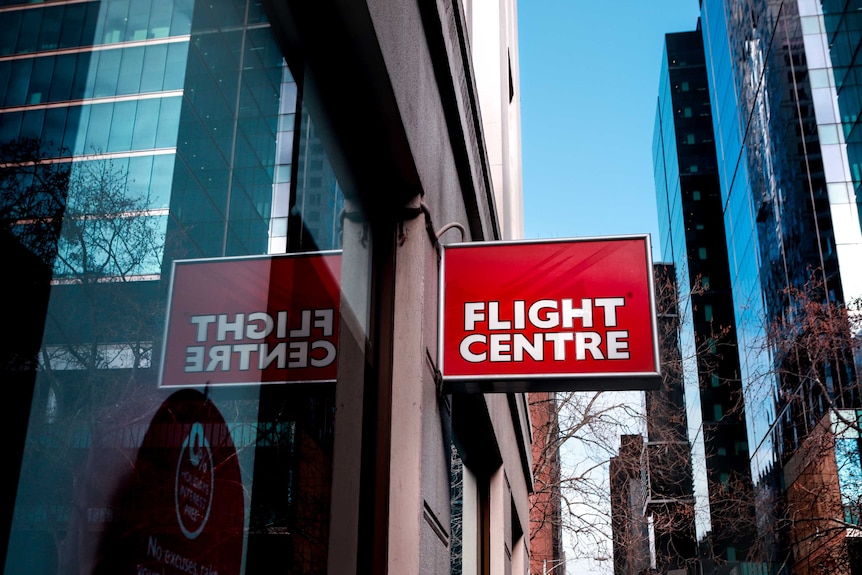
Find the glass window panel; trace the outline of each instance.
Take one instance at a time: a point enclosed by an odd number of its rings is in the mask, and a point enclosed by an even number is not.
[[[823,124],[818,126],[818,132],[821,145],[822,144],[839,144],[839,135],[838,126],[835,124]]]
[[[837,123],[838,121],[836,117],[833,102],[833,96],[832,89],[828,88],[812,89],[812,96],[814,103],[816,118],[818,124],[824,124]]]
[[[275,171],[275,182],[280,184],[287,183],[291,181],[291,165],[277,165]]]
[[[273,218],[271,221],[271,235],[278,237],[282,237],[287,235],[287,226],[288,222],[287,218]]]
[[[36,110],[28,110],[24,112],[21,128],[21,136],[25,138],[33,138],[37,139],[41,138],[44,122],[45,110],[38,109]]]
[[[108,147],[108,142],[113,112],[113,107],[109,104],[102,104],[90,106],[90,114],[88,123],[86,140],[84,144],[85,153],[103,153]]]
[[[39,42],[39,50],[50,50],[58,47],[62,22],[62,18],[51,15],[43,19]]]
[[[162,37],[155,34],[155,30],[163,30],[164,37],[169,34],[171,21],[174,10],[173,2],[166,2],[166,0],[152,0],[152,2],[148,2],[149,10],[148,27],[151,32],[150,38]]]
[[[822,36],[818,35],[803,36],[803,40],[805,47],[805,55],[809,69],[826,68],[826,58],[823,43]]]
[[[139,92],[140,88],[142,73],[145,48],[139,47],[122,50],[121,59],[121,64],[118,76],[118,81],[116,91],[117,95],[131,94]]]
[[[56,59],[48,96],[48,100],[52,102],[65,101],[71,99],[72,90],[77,62],[77,55],[60,55]]]
[[[827,191],[830,204],[834,204],[849,203],[853,197],[851,185],[844,182],[828,183],[827,186]]]
[[[811,34],[819,34],[821,31],[820,20],[821,20],[819,16],[805,16],[800,18],[801,23],[802,33],[806,35]]]
[[[137,150],[155,148],[156,146],[157,119],[159,115],[161,99],[147,99],[138,101],[137,111],[131,144],[131,148]]]
[[[166,72],[165,64],[168,51],[168,47],[164,45],[157,45],[155,46],[148,46],[145,52],[143,66],[140,88],[142,92],[162,91],[164,84],[164,79]]]
[[[38,48],[38,43],[40,31],[42,23],[42,10],[26,10],[23,15],[16,49],[17,53],[24,53],[35,52]]]
[[[155,12],[159,3],[167,4],[173,9],[173,16],[171,20],[171,35],[182,35],[189,34],[191,30],[191,20],[194,4],[193,0],[178,0],[174,2],[167,0],[158,0],[153,6]]]
[[[165,90],[173,90],[183,88],[184,81],[186,70],[186,64],[188,53],[188,43],[173,43],[168,46],[167,51],[163,88]]]
[[[823,68],[825,69],[813,69],[809,70],[809,79],[812,88],[825,88],[830,86],[831,73],[829,69]]]
[[[134,157],[129,159],[128,164],[128,173],[127,177],[128,195],[132,197],[137,197],[144,198],[142,206],[148,208],[152,207],[148,201],[150,186],[150,182],[153,165],[154,156],[147,156],[143,157]]]
[[[822,158],[826,180],[828,182],[836,182],[850,180],[849,171],[845,169],[846,166],[843,146],[837,144],[821,145]]]
[[[855,204],[844,203],[846,204],[836,204],[831,206],[831,214],[835,238],[835,242],[839,244],[850,244],[858,241],[860,226],[859,213]],[[845,267],[850,267],[845,265],[842,269],[842,274]]]
[[[21,131],[21,125],[23,118],[23,112],[15,112],[13,113],[5,113],[0,120],[0,138],[3,141],[11,141],[18,137]]]
[[[131,149],[132,135],[135,122],[137,106],[137,102],[119,102],[114,104],[113,118],[108,146],[108,151],[126,151]]]
[[[148,205],[153,208],[169,208],[171,185],[173,176],[175,157],[174,153],[167,155],[159,155],[153,157],[153,168],[150,181],[148,200]]]
[[[64,15],[61,21],[62,25],[59,40],[59,48],[66,48],[79,46],[81,42],[81,36],[84,30],[85,19],[87,8],[87,4],[69,4],[65,6]]]
[[[29,90],[28,99],[28,104],[37,104],[47,101],[53,76],[54,64],[54,58],[51,57],[35,58],[34,61]]]
[[[10,12],[0,12],[0,30],[4,31],[0,36],[0,55],[7,55],[15,53],[17,45],[18,35],[23,32],[22,25],[22,11],[12,11]],[[30,33],[30,31],[25,32]]]
[[[94,97],[102,97],[117,95],[117,86],[122,54],[122,50],[106,50],[101,52],[96,75],[96,79],[93,93]]]
[[[268,21],[266,15],[262,2],[253,2],[248,5],[248,10],[247,19],[249,23],[260,23]]]
[[[805,16],[813,15],[817,15],[819,11],[819,0],[798,0],[798,6],[799,14]]]
[[[0,86],[8,87],[10,83],[10,77],[12,70],[12,61],[0,61]],[[0,105],[4,104],[4,101],[0,100]]]
[[[92,96],[92,80],[95,76],[95,69],[98,64],[99,53],[95,52],[91,54],[78,54],[78,62],[75,68],[75,72],[71,96],[74,99],[82,99]]]
[[[148,36],[150,9],[150,0],[136,0],[133,2],[129,2],[129,6],[126,36],[128,40],[145,40]]]
[[[296,83],[290,78],[290,74],[287,70],[287,65],[283,68],[285,77],[281,85],[281,99],[278,112],[280,114],[292,114],[296,113]]]
[[[105,13],[103,35],[105,43],[113,43],[122,41],[126,39],[127,16],[130,5],[135,2],[119,2],[116,1],[107,3],[107,9]]]
[[[295,114],[281,114],[279,117],[278,130],[281,132],[291,132],[294,130],[295,122]]]
[[[45,118],[42,139],[46,142],[62,142],[62,136],[66,128],[68,109],[64,107],[59,108],[50,108],[45,111]]]
[[[290,191],[290,183],[274,184],[273,187],[273,196],[272,217],[285,217],[289,214]]]
[[[81,133],[78,126],[86,126],[86,120],[81,121],[84,109],[89,110],[89,107],[76,106],[67,108],[67,115],[66,128],[62,138],[62,147],[70,153],[80,153],[76,147]]]
[[[287,237],[280,237],[272,236],[270,237],[268,253],[273,254],[279,254],[287,252]]]
[[[86,13],[84,21],[84,27],[81,34],[81,43],[88,44],[91,42],[99,44],[99,37],[97,34],[97,28],[101,20],[100,16],[102,3],[98,2],[89,2],[85,4],[86,6]]]
[[[172,98],[165,98],[161,100],[161,109],[158,119],[158,124],[156,140],[156,148],[176,147],[178,125],[182,100],[179,96]]]
[[[6,91],[5,107],[21,106],[25,104],[27,98],[32,70],[33,62],[32,58],[31,59],[17,60],[12,63],[12,67],[10,81]]]
[[[288,165],[292,163],[293,157],[293,132],[282,132],[278,134],[276,145],[277,149],[276,162],[281,165]]]

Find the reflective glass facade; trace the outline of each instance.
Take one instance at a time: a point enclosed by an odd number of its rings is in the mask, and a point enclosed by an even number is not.
[[[669,60],[667,50],[664,51],[659,86],[659,95],[653,137],[653,162],[662,259],[677,264],[672,268],[676,271],[675,285],[679,294],[689,294],[692,288],[687,263],[683,254],[687,253],[685,242],[685,222],[683,213],[678,146],[686,145],[676,139],[675,119],[694,115],[690,108],[674,106],[672,92],[681,90],[681,81],[677,78],[672,80],[670,73],[671,61],[676,66],[676,60]],[[702,540],[710,530],[709,501],[704,441],[696,359],[691,302],[690,297],[680,297],[678,308],[681,338],[679,343],[689,440],[691,444],[694,485],[697,539]],[[678,258],[673,254],[681,254]]]
[[[653,144],[657,204],[661,231],[662,258],[675,264],[679,289],[680,334],[686,407],[695,473],[695,486],[698,539],[717,561],[745,561],[752,522],[739,521],[741,517],[754,511],[738,504],[731,510],[726,507],[726,490],[731,489],[740,494],[751,491],[748,463],[749,456],[736,341],[736,332],[711,113],[701,31],[666,35]]]
[[[862,237],[859,223],[854,145],[851,141],[860,108],[855,98],[854,53],[858,40],[856,3],[839,2],[758,0],[754,2],[707,0],[701,3],[702,32],[706,54],[730,272],[751,455],[751,468],[761,504],[758,527],[771,538],[763,559],[804,571],[803,562],[811,560],[804,546],[788,543],[800,539],[802,527],[767,518],[781,516],[781,501],[792,508],[795,495],[788,497],[807,437],[813,434],[831,409],[858,406],[855,389],[856,375],[847,357],[829,365],[800,366],[798,357],[784,351],[787,342],[766,333],[780,319],[793,326],[803,299],[794,291],[818,285],[814,301],[840,306],[862,295],[858,275]],[[862,469],[853,470],[858,479]]]
[[[862,245],[847,146],[843,134],[851,130],[852,120],[842,130],[835,80],[820,2],[807,0],[797,3],[757,1],[752,10],[747,3],[708,1],[702,4],[703,35],[706,48],[726,226],[744,381],[746,386],[753,473],[762,477],[786,450],[795,448],[805,431],[796,427],[800,416],[783,400],[779,382],[769,375],[772,362],[763,344],[767,324],[786,312],[785,289],[805,285],[815,270],[831,301],[849,301],[861,294],[858,279],[859,250]]]
[[[36,324],[4,352],[4,373],[10,378],[17,414],[3,427],[20,466],[16,488],[4,493],[4,539],[8,536],[5,573],[51,573],[77,564],[87,572],[126,572],[128,557],[139,557],[138,570],[157,558],[170,568],[200,572],[205,566],[200,553],[185,553],[157,529],[142,543],[129,536],[158,495],[140,482],[172,482],[171,474],[145,464],[178,444],[155,431],[165,411],[176,414],[193,404],[210,405],[223,417],[204,421],[228,430],[236,466],[235,495],[215,481],[216,499],[234,500],[235,509],[208,519],[225,530],[207,569],[229,571],[240,561],[248,573],[269,567],[275,560],[289,572],[326,572],[334,417],[334,385],[219,388],[170,404],[176,396],[157,386],[172,265],[175,260],[340,249],[344,198],[308,110],[301,106],[301,82],[294,78],[259,2],[240,0],[205,3],[188,0],[111,0],[100,2],[4,3],[0,10],[0,126],[3,250],[15,256],[14,297],[3,306],[13,317]],[[206,520],[187,526],[186,538],[207,537]],[[207,427],[214,467],[228,467]],[[368,287],[359,282],[352,296],[361,302]],[[205,488],[190,479],[187,492]]]
[[[765,295],[761,277],[759,245],[760,241],[748,168],[752,145],[747,142],[746,120],[748,108],[744,104],[751,96],[743,96],[741,80],[749,77],[746,70],[740,69],[734,50],[747,45],[754,49],[759,45],[755,40],[748,43],[743,35],[750,27],[736,29],[732,19],[741,17],[742,7],[731,14],[721,1],[707,1],[702,4],[701,15],[719,172],[724,220],[740,360],[741,379],[745,386],[746,414],[752,460],[752,473],[756,479],[769,469],[775,455],[770,427],[775,420],[776,391],[770,377],[770,360],[762,350],[761,343],[765,335]],[[758,50],[751,55],[755,60],[762,51]]]

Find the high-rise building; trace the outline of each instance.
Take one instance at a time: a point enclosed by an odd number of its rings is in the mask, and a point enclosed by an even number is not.
[[[723,220],[719,216],[722,208],[702,39],[700,31],[666,34],[653,144],[657,209],[661,236],[661,257],[676,269],[673,291],[679,316],[679,372],[684,387],[685,405],[694,467],[698,540],[707,558],[726,564],[745,560],[753,532],[753,508],[738,503],[751,493],[747,443],[731,289]],[[735,496],[729,499],[727,490],[734,490]]]
[[[525,572],[529,563],[528,493],[532,487],[528,405],[524,394],[447,395],[438,387],[436,286],[439,243],[455,240],[459,228],[465,241],[517,238],[522,233],[517,25],[515,2],[499,2],[495,11],[469,2],[408,2],[196,0],[2,0],[0,11],[0,242],[12,268],[2,312],[12,322],[1,349],[9,412],[2,429],[9,456],[0,503],[0,554],[7,573],[241,573]],[[187,349],[186,367],[213,372],[213,380],[191,386],[166,378],[168,314],[180,299],[178,266],[213,262],[238,272],[190,285],[185,303],[213,302],[208,316],[180,309],[177,316],[197,327],[198,342],[219,341],[213,348]],[[220,385],[218,373],[248,370],[254,339],[265,333],[293,342],[290,353],[271,356],[284,370],[330,361],[335,375],[318,382]],[[337,253],[339,264],[301,273],[263,272],[264,300],[241,312],[232,306],[259,278],[242,267],[248,262],[305,261]],[[325,294],[335,278],[339,321],[327,324],[328,309],[288,310],[294,289]],[[337,360],[325,341],[303,341],[312,334],[337,337]],[[435,231],[450,223],[460,224],[438,238]],[[455,476],[461,499],[453,503]]]
[[[824,299],[844,303],[862,295],[858,265],[862,252],[862,232],[845,137],[852,127],[843,125],[821,2],[760,2],[752,9],[744,2],[710,0],[702,3],[702,19],[717,149],[738,331],[743,334],[739,345],[745,350],[755,350],[770,321],[787,311],[786,289],[803,285],[813,277],[825,284]],[[765,353],[741,353],[743,380],[753,383],[746,387],[752,450],[752,468],[757,479],[778,464],[781,454],[797,445],[817,414],[797,417],[796,408],[783,402],[780,381],[763,375],[772,372],[771,359]],[[852,106],[852,98],[841,100]],[[843,113],[852,119],[853,111]]]
[[[733,323],[736,343],[723,356],[736,356],[754,492],[752,502],[758,530],[748,555],[765,572],[810,573],[819,571],[853,573],[862,477],[858,454],[858,374],[852,357],[857,340],[849,337],[854,317],[844,312],[862,293],[859,264],[862,250],[854,128],[862,105],[856,96],[854,48],[859,45],[857,4],[815,0],[781,1],[704,0],[701,4],[701,26],[712,133],[705,136],[714,142],[718,188],[710,210],[699,212],[715,227],[708,237],[688,225],[688,211],[696,206],[683,185],[679,194],[683,206],[675,217],[673,200],[668,193],[668,222],[686,223],[670,236],[689,245],[722,235],[726,253]],[[720,255],[706,246],[702,252],[677,253],[693,267]],[[823,345],[827,320],[840,336]],[[662,117],[685,117],[688,107],[669,109]],[[706,314],[707,306],[693,307],[695,331],[698,313]],[[685,138],[677,132],[674,145],[682,150]],[[694,171],[680,164],[679,179]],[[708,272],[710,290],[714,283],[714,272]],[[702,164],[692,159],[698,174]]]

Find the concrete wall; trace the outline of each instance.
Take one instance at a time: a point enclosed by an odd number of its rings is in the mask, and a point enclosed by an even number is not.
[[[510,103],[508,73],[502,78],[502,62],[517,61],[514,3],[501,3],[492,25],[506,26],[498,34],[475,27],[472,51],[463,3],[453,0],[393,2],[386,0],[322,0],[312,3],[290,0],[274,7],[284,43],[302,52],[307,95],[338,174],[350,174],[343,184],[349,202],[366,213],[371,255],[345,244],[344,259],[371,260],[369,280],[373,304],[368,327],[358,318],[343,320],[341,345],[352,348],[354,361],[370,350],[370,373],[341,374],[338,383],[329,573],[449,573],[450,526],[449,445],[459,429],[452,425],[453,410],[464,409],[463,418],[487,421],[472,451],[498,453],[493,469],[484,470],[487,490],[490,573],[525,573],[528,559],[528,493],[531,487],[528,414],[524,395],[486,395],[468,399],[445,396],[440,389],[436,362],[439,244],[435,232],[448,223],[460,223],[467,240],[493,240],[520,235],[520,136],[516,106]],[[493,110],[492,102],[502,97],[505,84],[505,98],[491,114],[481,116],[479,103]],[[477,77],[489,78],[483,86],[497,86],[480,99]],[[459,232],[453,228],[441,241],[460,241]]]

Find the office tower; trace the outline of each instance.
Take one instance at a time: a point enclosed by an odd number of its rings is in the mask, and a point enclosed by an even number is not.
[[[803,285],[814,272],[825,285],[825,299],[842,303],[859,296],[858,271],[860,231],[845,143],[823,17],[818,1],[774,5],[768,2],[744,15],[740,2],[703,2],[702,16],[717,145],[730,253],[737,319],[748,339],[741,346],[762,335],[765,319],[780,317],[788,305],[782,298],[785,288]],[[750,402],[750,428],[760,447],[752,453],[755,475],[767,472],[780,454],[805,435],[804,429],[787,429],[798,424],[795,417],[784,417],[784,409],[777,389],[762,389],[759,402]],[[745,380],[754,381],[762,371],[770,372],[768,357],[751,353],[742,368]],[[743,81],[744,76],[758,81]]]
[[[705,0],[700,7],[724,220],[742,384],[757,505],[759,559],[769,569],[786,569],[793,573],[807,573],[817,569],[851,572],[859,481],[858,446],[847,452],[839,448],[859,433],[855,408],[860,406],[852,338],[844,337],[818,352],[817,339],[805,338],[825,326],[811,323],[819,313],[838,313],[862,293],[859,272],[862,239],[855,185],[854,125],[860,108],[853,95],[856,64],[847,50],[858,43],[855,5],[803,0],[796,2],[748,2]],[[819,502],[834,500],[834,505],[815,505],[800,492],[820,493]],[[813,443],[823,447],[814,458]]]
[[[467,241],[517,237],[521,220],[517,48],[513,3],[474,19],[462,4],[322,2],[227,0],[55,0],[39,2],[0,1],[0,245],[14,270],[2,311],[15,324],[3,344],[2,374],[10,389],[2,431],[10,454],[0,504],[0,546],[6,573],[96,572],[345,573],[448,571],[454,562],[472,569],[525,571],[528,560],[529,431],[525,395],[441,396],[436,385],[436,297],[416,287],[437,285],[439,240],[433,232],[448,222],[460,223]],[[278,337],[292,351],[269,356],[279,372],[272,383],[241,381],[241,373],[255,369],[259,337]],[[183,346],[182,378],[168,371],[173,323],[196,326],[196,345]],[[459,452],[467,502],[452,519],[449,453]],[[449,557],[453,521],[473,535],[459,558]],[[334,295],[327,307],[294,309],[293,294]],[[332,364],[335,374],[318,380],[289,375],[316,363]],[[234,270],[184,285],[181,269]],[[191,385],[183,378],[203,369],[213,377]],[[263,286],[249,309],[239,308],[254,286]],[[497,165],[502,157],[515,162],[502,172]],[[498,117],[486,112],[496,95]]]
[[[666,35],[653,145],[656,193],[661,235],[662,258],[675,265],[680,331],[680,375],[684,383],[685,403],[694,464],[698,540],[710,560],[732,563],[745,560],[753,529],[750,506],[737,504],[752,492],[748,472],[748,449],[736,344],[736,334],[716,160],[702,39],[699,31]],[[728,490],[734,490],[733,507],[729,508]]]

